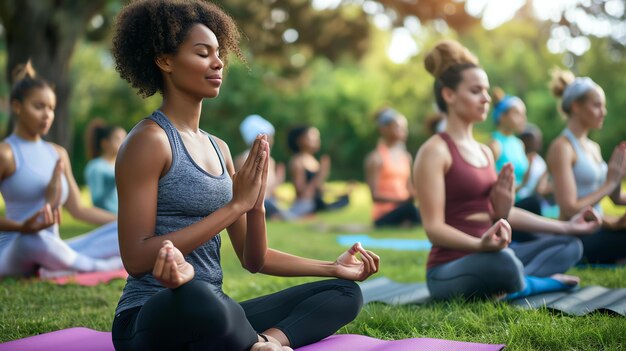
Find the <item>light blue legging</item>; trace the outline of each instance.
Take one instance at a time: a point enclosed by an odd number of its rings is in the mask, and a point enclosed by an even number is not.
[[[516,292],[526,289],[526,275],[546,277],[556,273],[562,273],[576,264],[582,255],[582,244],[576,237],[546,235],[535,241],[511,244],[511,248],[504,249],[498,252],[480,253],[471,254],[450,262],[429,269],[427,273],[427,284],[432,297],[436,299],[449,299],[457,296],[467,298],[484,298],[499,294]]]
[[[63,271],[68,270],[84,272],[103,271],[122,268],[120,257],[117,230],[117,220],[100,227],[86,234],[65,241],[49,231],[42,231],[36,234],[0,234],[14,236],[9,241],[5,241],[0,250],[0,276],[29,276],[34,275],[39,267],[52,271]]]

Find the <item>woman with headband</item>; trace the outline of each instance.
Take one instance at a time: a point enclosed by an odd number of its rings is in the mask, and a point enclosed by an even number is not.
[[[365,176],[371,192],[373,203],[373,211],[372,215],[375,227],[408,225],[409,226],[416,225],[421,223],[419,212],[414,203],[414,191],[411,181],[411,168],[412,158],[406,149],[406,139],[408,134],[406,117],[392,108],[384,108],[376,114],[376,121],[381,138],[376,149],[367,156],[365,162]]]
[[[493,153],[495,161],[496,172],[500,172],[505,164],[509,163],[512,165],[515,178],[515,183],[516,193],[524,184],[525,176],[529,168],[529,164],[525,151],[523,142],[516,135],[523,132],[527,122],[526,107],[523,101],[517,96],[506,95],[503,90],[499,88],[495,88],[493,92],[494,108],[493,115],[493,119],[497,129],[492,135],[492,140],[489,146]],[[515,206],[525,209],[536,214],[541,214],[541,206],[539,200],[534,197],[522,198],[516,194],[516,199]]]
[[[626,173],[626,143],[622,142],[615,148],[608,164],[602,160],[600,146],[588,137],[589,131],[601,129],[606,115],[605,95],[603,89],[591,79],[587,77],[577,78],[570,72],[557,70],[553,74],[551,85],[554,95],[561,98],[560,108],[567,117],[567,125],[560,136],[552,142],[549,149],[547,159],[549,169],[553,178],[555,199],[560,208],[560,218],[567,220],[583,207],[592,206],[601,211],[599,202],[606,196],[610,196],[614,203],[620,205],[626,204],[626,195],[621,190],[621,183]],[[626,216],[617,219],[604,216],[604,227],[593,235],[581,237],[584,249],[583,261],[591,263],[607,263],[624,262],[626,258]]]
[[[582,248],[578,238],[566,235],[551,235],[542,240],[520,243],[509,249],[512,227],[518,230],[573,234],[590,231],[600,226],[598,220],[586,222],[585,217],[594,215],[588,208],[567,222],[553,220],[538,216],[527,211],[513,207],[514,177],[512,167],[506,164],[496,176],[493,156],[489,148],[473,138],[473,126],[486,120],[490,102],[488,78],[475,56],[457,42],[443,40],[425,58],[426,69],[435,77],[434,92],[438,108],[449,117],[445,131],[429,138],[418,150],[414,167],[414,181],[426,234],[433,245],[427,261],[427,282],[431,295],[437,299],[449,299],[456,296],[479,298],[499,296],[506,293],[516,293],[512,296],[518,297],[540,292],[567,289],[578,282],[577,277],[562,275],[581,258]]]

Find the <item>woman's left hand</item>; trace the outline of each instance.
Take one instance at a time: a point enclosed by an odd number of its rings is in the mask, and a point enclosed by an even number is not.
[[[377,255],[370,251],[363,248],[360,243],[355,243],[353,246],[339,256],[335,262],[337,278],[340,278],[355,281],[362,281],[377,272],[378,272],[380,259]],[[356,254],[360,252],[361,260],[357,259]]]
[[[602,218],[599,212],[591,207],[587,207],[582,210],[572,217],[568,223],[569,226],[568,231],[569,234],[577,235],[594,234],[600,227],[602,223]]]

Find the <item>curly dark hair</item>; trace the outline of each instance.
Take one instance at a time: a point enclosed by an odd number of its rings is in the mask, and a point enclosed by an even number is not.
[[[240,33],[233,19],[215,4],[199,0],[141,0],[132,2],[123,8],[117,17],[112,44],[112,52],[117,70],[122,78],[126,80],[144,97],[152,96],[157,92],[163,92],[163,79],[155,60],[158,55],[175,53],[193,25],[202,24],[206,26],[215,34],[220,45],[220,56],[225,59],[230,51],[236,55],[245,62],[238,45]]]

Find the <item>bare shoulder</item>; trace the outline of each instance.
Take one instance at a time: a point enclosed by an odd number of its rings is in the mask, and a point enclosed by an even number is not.
[[[0,179],[3,179],[9,176],[15,172],[15,160],[13,152],[9,144],[5,142],[0,142]]]
[[[427,141],[422,144],[418,150],[416,158],[423,157],[429,157],[427,158],[436,157],[442,157],[446,158],[451,159],[451,156],[448,147],[447,143],[438,135],[432,135]]]
[[[129,167],[135,170],[148,166],[151,170],[153,167],[168,168],[172,158],[172,153],[170,143],[166,133],[155,121],[145,119],[139,122],[130,132],[124,141],[118,153],[116,167]]]
[[[573,154],[574,150],[572,145],[568,139],[564,136],[559,136],[551,143],[548,149],[548,159],[552,156],[556,156],[560,157]]]
[[[170,149],[169,140],[165,131],[155,122],[151,120],[144,119],[137,124],[129,133],[120,149],[132,149],[137,148],[142,149],[158,148],[159,150],[163,147]]]
[[[381,161],[381,157],[377,150],[373,150],[367,154],[365,158],[364,162],[366,166],[376,166],[380,165]]]

